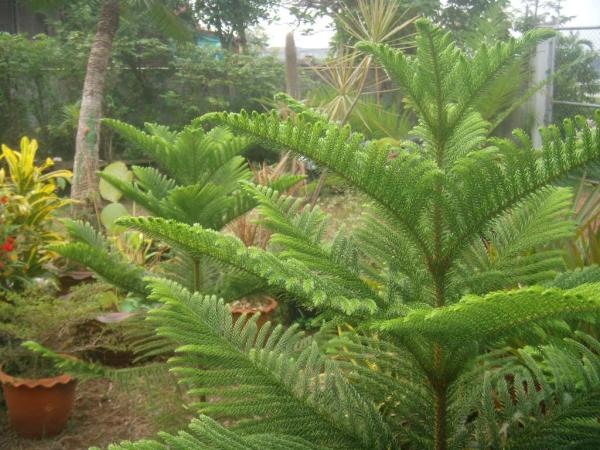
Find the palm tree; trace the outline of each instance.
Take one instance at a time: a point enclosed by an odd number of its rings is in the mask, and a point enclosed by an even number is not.
[[[174,13],[161,0],[102,0],[101,8],[94,41],[88,58],[84,83],[77,131],[71,197],[83,206],[93,204],[93,197],[97,184],[97,172],[99,158],[100,124],[104,91],[113,42],[119,26],[120,17],[123,12],[142,13],[149,18],[160,31],[171,37],[181,40],[191,39],[192,33]],[[30,0],[30,4],[37,10],[50,10],[59,8],[68,4],[68,0]]]

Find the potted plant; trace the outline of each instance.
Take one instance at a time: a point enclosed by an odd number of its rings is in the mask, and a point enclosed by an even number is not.
[[[233,302],[229,305],[233,318],[234,323],[243,315],[252,315],[260,312],[260,316],[257,322],[257,326],[259,329],[268,321],[272,321],[272,316],[278,305],[277,301],[271,297],[262,294],[260,295],[249,296]]]
[[[54,436],[64,429],[71,414],[75,396],[76,380],[57,369],[54,362],[11,342],[3,347],[0,362],[0,381],[7,406],[11,424],[20,436],[27,438],[36,439]]]
[[[88,325],[101,310],[101,295],[106,289],[102,286],[84,285],[72,290],[69,296],[59,297],[53,287],[42,284],[37,286],[31,286],[23,292],[10,291],[0,302],[0,382],[8,410],[10,421],[17,432],[24,437],[33,438],[49,437],[58,433],[65,427],[73,407],[76,384],[85,380],[78,373],[77,380],[60,369],[55,360],[44,358],[21,345],[26,341],[35,340],[72,357],[87,358],[92,351],[100,351],[115,338],[108,342],[107,333],[97,334],[95,342],[91,343],[90,332],[82,336],[80,329]]]

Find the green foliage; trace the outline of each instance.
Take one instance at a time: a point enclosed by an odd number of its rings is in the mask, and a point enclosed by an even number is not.
[[[100,173],[102,180],[152,214],[178,219],[188,223],[201,222],[204,226],[219,229],[253,206],[241,192],[239,182],[251,178],[251,173],[240,155],[248,145],[246,140],[232,137],[227,131],[215,129],[206,134],[200,127],[191,125],[178,134],[158,125],[148,125],[149,134],[141,131],[130,125],[117,121],[107,119],[107,124],[124,136],[133,145],[142,148],[147,157],[154,159],[162,171],[151,167],[133,166],[134,181],[105,172]],[[146,270],[138,261],[131,261],[113,245],[93,230],[89,225],[77,222],[69,222],[68,226],[71,236],[79,242],[64,245],[56,249],[60,254],[88,266],[105,279],[122,289],[144,298],[147,292],[143,280]],[[187,261],[186,273],[192,273],[192,261]]]
[[[50,126],[56,119],[52,113],[60,108],[59,103],[68,97],[69,84],[72,80],[70,70],[61,71],[61,67],[68,67],[67,57],[72,58],[69,64],[75,65],[79,62],[83,65],[85,60],[79,60],[66,44],[62,53],[55,39],[43,35],[30,39],[23,35],[12,35],[0,32],[0,70],[4,75],[0,81],[0,142],[16,142],[25,134],[42,139],[44,149],[58,142],[53,140]],[[65,86],[66,97],[60,97],[54,85],[55,81]]]
[[[391,46],[403,46],[408,44],[415,27],[408,27],[417,17],[434,17],[440,8],[440,0],[413,0],[381,1],[345,0],[335,3],[317,3],[305,0],[298,0],[289,10],[300,20],[310,23],[320,14],[326,14],[333,17],[336,32],[332,39],[331,47],[337,49],[348,45],[353,46],[358,40],[371,40],[375,42],[387,43]]]
[[[140,19],[140,13],[142,16],[142,21],[149,22],[162,34],[181,42],[191,41],[194,36],[193,32],[184,21],[177,15],[168,2],[153,0],[129,0],[123,3],[123,9],[126,15]]]
[[[3,144],[0,161],[5,167],[0,168],[0,240],[2,244],[0,251],[0,291],[19,289],[30,283],[33,278],[47,274],[44,266],[57,256],[48,249],[48,245],[62,241],[62,236],[55,230],[57,211],[69,203],[57,194],[59,184],[65,184],[71,176],[71,172],[67,170],[48,171],[53,165],[53,161],[49,159],[40,165],[36,165],[37,141],[23,137],[20,142],[20,151],[16,151]]]
[[[373,100],[367,100],[358,102],[353,113],[349,119],[349,123],[355,131],[359,131],[373,139],[381,139],[385,142],[394,145],[399,145],[401,141],[407,137],[409,131],[412,127],[411,118],[408,111],[401,112],[393,103],[389,106],[379,105]]]
[[[163,443],[147,441],[112,448],[218,448],[217,436],[233,448],[274,441],[290,448],[414,449],[515,448],[585,448],[600,439],[598,420],[600,367],[599,344],[592,336],[572,332],[574,324],[599,317],[598,284],[591,273],[579,279],[590,283],[575,287],[576,279],[562,281],[561,288],[534,286],[543,282],[551,284],[563,263],[553,246],[574,233],[574,224],[563,219],[569,215],[571,192],[555,185],[572,173],[600,159],[600,130],[581,118],[542,130],[543,146],[535,149],[523,131],[515,131],[515,139],[489,138],[489,125],[477,110],[478,100],[549,32],[539,29],[495,46],[484,45],[474,52],[461,51],[442,30],[421,19],[417,24],[416,52],[410,55],[384,45],[361,43],[359,47],[375,57],[405,94],[405,101],[417,112],[418,122],[411,132],[413,139],[395,147],[369,141],[346,126],[302,116],[282,122],[275,114],[217,113],[201,119],[224,125],[271,148],[298,153],[339,174],[365,195],[369,203],[363,224],[351,233],[341,228],[332,240],[325,239],[326,217],[321,210],[267,188],[246,188],[258,202],[263,224],[273,232],[268,249],[248,248],[239,240],[210,229],[155,217],[123,218],[118,221],[198,258],[206,257],[250,275],[320,313],[323,320],[339,326],[334,336],[326,327],[314,337],[303,337],[295,329],[257,327],[257,317],[233,322],[222,300],[190,292],[171,280],[151,279],[152,299],[163,304],[149,315],[159,337],[167,338],[178,347],[171,361],[172,369],[197,398],[196,410],[229,422],[228,430],[203,417],[192,424],[188,434],[159,436]]]
[[[589,182],[584,173],[577,187],[571,214],[576,226],[576,230],[575,234],[567,243],[567,252],[565,256],[565,260],[568,267],[572,268],[596,264],[600,263],[600,241],[598,238],[598,219],[600,216],[600,186],[594,184]]]
[[[209,30],[215,32],[220,39],[223,48],[232,49],[241,46],[244,51],[247,44],[247,37],[248,29],[253,26],[258,25],[261,20],[267,20],[273,16],[273,8],[278,4],[276,0],[253,0],[241,2],[234,2],[219,0],[196,0],[191,2],[196,16],[200,22],[207,25]]]
[[[516,11],[517,15],[515,22],[515,29],[521,32],[530,30],[536,27],[559,25],[564,25],[574,18],[563,15],[563,0],[552,0],[548,1],[532,0],[524,0],[521,5],[521,9]]]
[[[275,442],[275,448],[345,449],[400,448],[411,442],[419,448],[429,448],[432,444],[427,429],[434,408],[432,388],[427,383],[423,368],[412,359],[411,353],[388,342],[351,333],[329,342],[334,359],[322,353],[313,338],[305,337],[293,327],[286,331],[280,326],[273,328],[268,323],[257,330],[256,316],[233,323],[227,307],[218,298],[193,294],[167,280],[152,280],[152,295],[164,303],[163,307],[152,312],[149,320],[156,326],[158,334],[173,340],[178,344],[177,355],[170,360],[173,370],[197,400],[192,407],[200,413],[218,418],[239,419],[226,428],[203,415],[191,422],[190,431],[175,436],[161,433],[160,442],[147,440],[111,446],[110,449],[199,448],[252,448],[255,443]],[[581,333],[576,339],[566,339],[561,346],[526,347],[513,353],[498,352],[475,359],[465,374],[449,387],[457,426],[448,442],[448,448],[464,448],[477,442],[480,447],[535,448],[551,445],[555,448],[566,448],[576,438],[581,448],[598,438],[599,429],[596,418],[598,402],[598,377],[600,373],[599,342]],[[219,392],[219,401],[206,401],[204,396]],[[46,352],[37,346],[31,349]]]
[[[491,25],[496,27],[496,30],[503,26],[501,35],[493,35],[486,37],[490,39],[506,38],[511,24],[508,20],[508,14],[505,10],[510,2],[506,0],[448,0],[440,12],[441,23],[456,36],[458,41],[470,32],[478,32],[489,31],[486,27],[488,21],[494,21]]]
[[[353,290],[347,290],[344,282],[333,277],[315,277],[312,271],[301,262],[294,259],[287,261],[279,260],[269,252],[258,248],[246,247],[240,239],[196,226],[191,226],[158,218],[124,218],[117,222],[122,225],[139,228],[149,235],[161,240],[195,258],[206,256],[224,262],[229,266],[250,276],[264,279],[269,285],[288,292],[306,307],[316,307],[351,314],[374,310],[377,302],[373,299],[357,298]]]
[[[125,182],[131,182],[133,178],[133,173],[129,171],[125,163],[118,161],[106,166],[103,170],[103,172],[120,179]],[[119,201],[122,196],[122,193],[104,180],[101,178],[99,185],[99,190],[101,197],[105,200],[115,203]]]
[[[275,57],[252,54],[242,54],[232,53],[222,50],[217,51],[190,45],[181,47],[173,57],[171,64],[173,68],[169,78],[161,81],[162,85],[157,85],[156,91],[163,93],[155,100],[164,106],[164,114],[145,119],[180,127],[199,115],[209,112],[225,109],[235,111],[245,108],[252,110],[262,110],[264,104],[269,102],[275,94],[283,89],[284,72],[283,65]]]
[[[130,292],[144,298],[147,292],[143,278],[146,274],[144,268],[131,262],[101,234],[94,229],[90,224],[81,221],[67,220],[64,223],[73,242],[53,247],[55,251],[64,257],[80,263],[88,267],[107,281],[126,292]]]
[[[190,225],[195,224],[207,229],[219,230],[256,206],[256,200],[241,188],[241,184],[250,180],[252,175],[242,154],[249,145],[248,139],[235,137],[225,129],[215,128],[206,133],[198,124],[193,123],[180,132],[174,132],[163,126],[147,124],[146,132],[119,121],[106,119],[105,123],[156,163],[158,168],[135,166],[131,169],[135,179],[130,181],[106,172],[100,173],[101,179],[152,215]],[[143,277],[150,271],[171,274],[191,289],[207,292],[219,291],[227,298],[236,298],[257,288],[256,279],[241,278],[235,271],[229,274],[225,273],[220,265],[189,251],[175,251],[170,254],[171,258],[154,268],[144,268],[145,261],[133,261],[91,229],[89,225],[76,222],[68,222],[69,233],[77,242],[57,247],[56,251],[64,256],[90,267],[103,278],[120,288],[143,298],[147,294]],[[277,189],[286,190],[303,178],[298,176],[282,175],[271,183]],[[109,215],[112,211],[105,209],[102,216],[114,227],[116,217]]]
[[[320,354],[316,344],[307,339],[293,327],[285,331],[281,325],[272,329],[268,324],[257,330],[256,316],[233,323],[228,307],[215,297],[192,294],[172,283],[156,280],[152,283],[153,297],[165,302],[165,307],[152,312],[149,320],[159,326],[159,334],[175,341],[179,345],[178,356],[171,359],[182,382],[193,387],[189,393],[199,396],[217,390],[223,393],[223,400],[217,403],[199,401],[192,406],[197,410],[221,417],[236,417],[243,420],[233,427],[245,434],[261,434],[269,431],[276,422],[284,434],[299,435],[324,447],[335,448],[384,448],[393,440],[372,407],[366,404],[351,385],[344,382],[341,372]],[[282,436],[283,442],[303,442],[297,438]],[[316,384],[311,378],[320,374],[320,380]],[[247,401],[257,393],[259,401]],[[352,414],[357,410],[361,411],[360,419]],[[206,370],[198,370],[199,360]],[[261,420],[253,419],[260,414]]]
[[[9,336],[17,340],[34,340],[46,344],[51,345],[58,350],[63,351],[69,347],[82,346],[83,342],[72,336],[69,329],[78,322],[92,319],[101,312],[112,307],[103,304],[106,292],[110,292],[110,286],[100,283],[86,284],[73,288],[68,297],[58,298],[55,289],[51,286],[41,284],[29,287],[21,292],[10,292],[4,301],[0,302],[0,336]]]
[[[267,447],[274,450],[308,450],[316,448],[300,438],[295,438],[287,436],[260,435],[245,437],[228,430],[217,422],[205,416],[201,417],[190,422],[189,431],[183,431],[176,435],[171,435],[167,433],[161,433],[161,442],[143,440],[135,443],[125,442],[119,445],[110,445],[108,450],[165,450],[211,449],[228,450],[232,449],[245,450],[259,450]]]
[[[600,56],[599,52],[590,41],[581,38],[576,34],[572,33],[568,35],[561,35],[558,41],[555,64],[556,69],[560,71],[553,85],[553,93],[554,99],[586,103],[596,103],[596,99],[600,91],[600,75],[595,64]],[[568,105],[554,104],[552,113],[554,121],[560,121],[574,113],[589,114],[589,108],[576,108]]]
[[[30,287],[22,292],[17,293],[15,291],[8,293],[6,299],[0,302],[0,333],[3,343],[13,339],[34,339],[42,342],[46,341],[47,336],[57,330],[61,326],[57,322],[66,318],[64,314],[55,322],[53,317],[54,301],[52,297],[52,290]]]
[[[492,43],[500,40],[504,40],[510,36],[511,22],[511,18],[507,10],[507,3],[503,1],[489,3],[488,1],[476,2],[480,4],[473,4],[472,0],[456,0],[448,3],[448,7],[442,12],[442,19],[457,41],[468,48],[477,49],[482,42]]]
[[[564,268],[564,251],[548,245],[549,242],[557,241],[557,248],[564,244],[564,240],[573,237],[575,229],[574,223],[564,218],[572,203],[572,195],[568,188],[555,188],[536,194],[515,208],[511,215],[497,219],[492,226],[494,231],[481,240],[474,242],[464,256],[469,262],[458,269],[463,281],[467,285],[470,292],[481,293],[504,287],[538,283],[551,279],[557,271]]]
[[[100,220],[103,226],[110,232],[115,232],[115,221],[120,217],[129,215],[128,210],[122,204],[118,203],[110,203],[102,209],[100,216]]]
[[[592,265],[559,274],[552,282],[552,286],[564,289],[572,288],[587,283],[595,283],[600,281],[600,268],[596,265]]]
[[[595,412],[600,404],[598,393],[598,341],[578,332],[576,339],[565,339],[560,346],[547,345],[538,349],[524,348],[501,362],[506,365],[516,363],[512,372],[499,377],[491,371],[485,376],[481,389],[474,393],[474,398],[480,420],[465,427],[474,431],[481,448],[531,449],[546,448],[572,448],[585,449],[596,444],[600,435],[600,428]],[[587,392],[587,397],[582,397],[582,392]]]
[[[215,128],[206,134],[201,127],[191,125],[176,133],[164,127],[155,125],[147,125],[148,133],[141,131],[130,125],[117,121],[107,119],[103,122],[116,131],[132,145],[141,148],[144,153],[158,164],[160,170],[150,167],[134,166],[132,170],[136,178],[135,184],[106,172],[100,174],[101,178],[123,193],[125,197],[137,203],[150,213],[162,217],[175,219],[188,224],[199,223],[208,228],[220,229],[234,218],[242,214],[252,207],[238,188],[240,181],[251,179],[251,173],[241,155],[248,145],[248,140],[234,137],[224,129]]]
[[[179,130],[200,114],[211,111],[248,109],[259,110],[277,92],[284,88],[282,63],[273,57],[256,54],[237,54],[224,50],[217,51],[199,47],[194,43],[180,43],[174,45],[144,20],[132,20],[126,12],[114,43],[109,75],[106,81],[104,114],[140,126],[147,122],[163,123]],[[91,47],[99,8],[92,2],[78,0],[65,2],[60,13],[48,18],[54,33],[50,36],[39,35],[32,39],[22,35],[0,34],[0,70],[4,75],[0,80],[0,142],[14,142],[25,134],[40,140],[42,149],[66,160],[73,159],[74,137],[87,58]],[[108,133],[101,141],[101,154],[104,160],[114,160],[117,156],[138,157]]]
[[[372,325],[377,329],[391,334],[397,339],[409,341],[423,339],[430,341],[439,341],[442,348],[447,347],[451,350],[456,346],[462,346],[469,343],[480,342],[490,344],[511,334],[520,332],[524,324],[531,326],[555,318],[577,318],[589,313],[596,314],[600,313],[600,298],[597,294],[599,283],[594,283],[564,291],[557,289],[546,289],[539,287],[523,288],[515,291],[495,292],[482,297],[472,295],[463,297],[460,302],[445,308],[424,309],[411,312],[404,317],[385,321]]]
[[[0,358],[4,368],[10,367],[31,372],[39,362],[19,345],[25,340],[35,340],[58,351],[67,352],[80,357],[86,357],[99,350],[110,351],[122,351],[127,346],[122,342],[124,336],[108,325],[103,327],[94,317],[113,306],[106,303],[106,297],[113,293],[108,286],[100,283],[80,286],[72,289],[68,296],[59,297],[52,286],[39,283],[20,292],[10,291],[0,303]]]

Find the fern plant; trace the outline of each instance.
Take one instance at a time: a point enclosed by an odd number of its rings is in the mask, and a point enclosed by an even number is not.
[[[142,150],[158,167],[133,166],[134,181],[127,181],[104,172],[100,173],[100,177],[121,192],[123,196],[141,206],[147,214],[189,224],[198,224],[205,228],[219,230],[254,207],[257,202],[241,188],[241,183],[249,181],[253,176],[242,154],[251,142],[247,139],[234,136],[224,128],[214,128],[206,133],[199,123],[192,123],[179,132],[175,132],[163,126],[147,123],[145,131],[116,120],[105,119],[104,123],[120,134],[129,144]],[[75,242],[60,246],[55,249],[62,255],[88,266],[106,280],[128,292],[140,295],[145,293],[143,277],[150,273],[141,266],[132,263],[99,234],[95,233],[91,227],[81,222],[69,221],[66,226]],[[219,267],[201,257],[191,258],[184,252],[178,252],[158,269],[169,273],[191,289],[199,290],[224,289],[230,283],[222,279]],[[282,175],[272,185],[284,190],[299,181],[302,177]],[[246,287],[257,287],[250,280]],[[239,287],[243,284],[236,281],[235,286]],[[242,295],[237,292],[231,296]]]
[[[256,327],[257,316],[234,322],[222,300],[187,290],[174,281],[149,279],[150,296],[163,305],[149,314],[158,335],[177,344],[177,355],[170,360],[172,370],[199,400],[194,406],[202,416],[177,435],[161,434],[158,439],[115,445],[110,449],[336,449],[593,448],[600,440],[600,343],[588,335],[571,331],[573,322],[600,317],[600,285],[597,270],[559,278],[555,287],[552,280],[563,267],[562,256],[551,244],[574,234],[574,224],[567,220],[572,192],[555,184],[570,173],[600,159],[600,130],[580,118],[542,131],[543,148],[533,148],[526,134],[517,130],[512,140],[487,137],[488,124],[474,108],[481,94],[550,32],[538,30],[493,47],[483,46],[468,56],[455,46],[448,35],[425,20],[417,21],[416,53],[413,57],[383,45],[360,43],[358,47],[374,56],[403,91],[419,118],[412,140],[397,148],[366,141],[347,127],[299,117],[283,122],[274,114],[218,113],[205,118],[273,148],[294,151],[343,176],[366,196],[371,204],[363,225],[352,235],[341,229],[331,243],[324,238],[328,219],[320,209],[266,187],[244,187],[259,202],[263,223],[273,231],[269,250],[247,247],[238,238],[203,227],[155,217],[119,219],[121,224],[141,231],[195,257],[208,257],[261,280],[320,313],[324,320],[353,331],[306,337],[294,327]],[[228,429],[217,421],[227,419]]]

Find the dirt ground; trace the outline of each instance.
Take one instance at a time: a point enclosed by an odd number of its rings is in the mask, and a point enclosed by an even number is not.
[[[0,404],[0,450],[82,450],[94,446],[105,449],[109,444],[127,440],[134,440],[153,436],[158,430],[183,427],[188,420],[173,392],[166,392],[166,396],[161,394],[161,408],[154,407],[154,400],[148,397],[146,389],[134,389],[127,391],[117,388],[111,383],[104,380],[93,380],[77,386],[74,410],[66,430],[56,437],[35,441],[21,438],[11,429],[4,404]]]
[[[356,192],[347,192],[342,194],[333,194],[322,196],[319,200],[318,204],[323,211],[330,215],[330,224],[325,235],[329,238],[333,238],[343,223],[348,231],[350,231],[361,223],[361,214],[367,210],[366,199]]]

